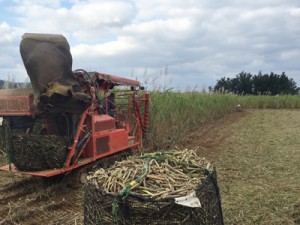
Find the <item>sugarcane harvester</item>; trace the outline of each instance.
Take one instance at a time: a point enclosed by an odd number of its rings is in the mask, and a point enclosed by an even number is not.
[[[129,151],[141,151],[143,139],[148,130],[149,93],[143,91],[143,87],[138,81],[97,72],[88,72],[83,69],[72,71],[72,58],[69,45],[65,37],[61,35],[25,33],[20,44],[20,52],[31,83],[31,88],[23,89],[6,89],[0,90],[0,115],[3,119],[2,125],[5,130],[6,147],[8,155],[8,164],[0,167],[1,170],[43,177],[51,177],[61,174],[66,174],[78,168],[84,167],[105,159],[112,161],[118,159],[116,156]]]

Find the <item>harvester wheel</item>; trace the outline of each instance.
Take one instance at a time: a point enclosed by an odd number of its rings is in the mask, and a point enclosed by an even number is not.
[[[73,188],[80,188],[85,184],[87,180],[88,172],[87,168],[83,167],[84,168],[79,168],[74,170],[67,174],[66,174],[65,178],[67,186]]]

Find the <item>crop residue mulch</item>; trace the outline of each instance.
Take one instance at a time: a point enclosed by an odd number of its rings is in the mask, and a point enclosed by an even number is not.
[[[0,224],[70,224],[83,224],[83,211],[82,207],[83,201],[83,189],[73,189],[68,187],[63,183],[50,185],[40,178],[14,174],[10,174],[5,172],[0,172]]]
[[[256,110],[251,112],[248,116],[231,125],[231,129],[236,131],[220,146],[220,154],[217,160],[218,177],[221,193],[224,219],[226,224],[300,224],[300,181],[299,177],[300,165],[300,110]]]

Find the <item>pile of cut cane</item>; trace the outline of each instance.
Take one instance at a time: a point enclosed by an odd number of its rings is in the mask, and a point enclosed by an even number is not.
[[[201,182],[206,176],[206,171],[212,171],[212,167],[206,159],[198,156],[195,150],[190,150],[186,149],[184,150],[169,152],[156,152],[147,154],[143,154],[139,156],[132,156],[123,161],[117,162],[111,167],[107,169],[101,168],[89,176],[88,179],[96,188],[100,188],[108,193],[117,195],[129,187],[131,194],[137,195],[154,199],[171,198],[189,195]]]

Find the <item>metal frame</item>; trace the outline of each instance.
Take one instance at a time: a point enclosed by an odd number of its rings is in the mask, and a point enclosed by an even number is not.
[[[96,73],[92,79],[94,82],[100,78],[105,81],[102,87],[95,88],[91,87],[90,93],[95,93],[92,95],[93,103],[97,101],[96,97],[99,92],[103,92],[106,99],[111,84],[118,86],[130,86],[132,90],[125,94],[120,94],[119,97],[128,100],[126,104],[123,103],[117,104],[115,118],[108,116],[106,111],[104,114],[97,110],[100,104],[94,104],[83,113],[77,126],[73,142],[69,148],[64,168],[31,172],[17,171],[14,165],[7,165],[0,167],[0,170],[8,171],[44,177],[49,177],[68,172],[107,156],[129,149],[141,151],[142,147],[142,138],[145,134],[148,126],[148,116],[150,96],[147,92],[144,97],[137,97],[137,93],[140,86],[140,82],[109,75]],[[0,108],[0,116],[12,116],[27,115],[34,116],[33,103],[33,98],[30,96],[8,96],[6,97],[1,97],[0,101],[17,101],[28,106],[25,110],[21,109],[9,112],[4,108]],[[98,127],[105,123],[108,124],[113,122],[116,126],[105,130],[97,131],[94,124],[98,123]],[[101,152],[102,147],[98,145],[101,142],[105,143],[105,150]],[[140,109],[143,104],[144,109],[143,116]],[[119,115],[123,112],[123,118]]]

